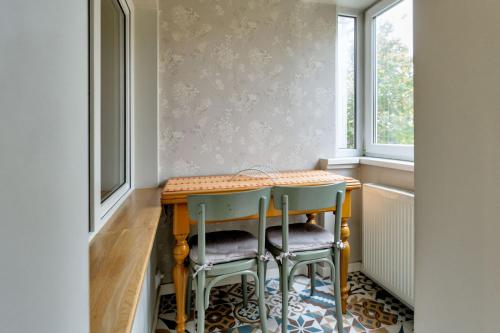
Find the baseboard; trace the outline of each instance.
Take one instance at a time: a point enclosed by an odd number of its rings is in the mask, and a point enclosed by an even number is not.
[[[360,262],[353,262],[355,263],[350,263],[348,267],[348,273],[355,272],[361,271],[362,267],[362,263]]]
[[[161,296],[175,293],[175,288],[173,283],[161,284],[159,294]],[[235,276],[219,282],[216,286],[226,285],[231,284],[235,284],[240,282],[240,276]],[[274,279],[279,277],[279,272],[277,266],[271,267],[267,270],[267,278]],[[361,270],[361,262],[356,262],[354,263],[350,263],[348,267],[348,272],[355,272]],[[325,267],[318,267],[318,273],[324,276],[330,275],[329,268]],[[302,272],[299,268],[299,273],[305,273],[305,267]]]

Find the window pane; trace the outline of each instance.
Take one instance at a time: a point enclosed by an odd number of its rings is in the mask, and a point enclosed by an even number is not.
[[[411,0],[405,0],[400,2],[375,18],[376,40],[376,67],[375,71],[376,79],[376,86],[375,103],[376,107],[375,142],[381,144],[413,144],[414,140],[413,119],[413,12]]]
[[[338,133],[337,137],[338,141],[337,146],[341,148],[355,149],[356,147],[356,62],[356,18],[352,17],[340,16],[338,18],[338,67],[339,73],[338,94],[337,129]]]
[[[125,130],[126,112],[125,93],[126,95],[125,82],[125,15],[117,0],[101,0],[101,7],[101,201],[103,201],[124,184],[126,176],[125,155],[126,135]]]

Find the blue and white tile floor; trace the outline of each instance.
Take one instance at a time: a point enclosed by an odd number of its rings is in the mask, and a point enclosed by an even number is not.
[[[360,272],[349,274],[350,295],[348,299],[348,310],[344,317],[344,332],[351,333],[371,332],[375,333],[406,333],[413,332],[413,312],[408,308]],[[310,288],[309,279],[304,276],[296,276],[292,291],[289,296],[289,313],[288,332],[295,333],[336,332],[335,305],[332,286],[329,278],[317,278],[315,295],[310,297]],[[212,290],[210,307],[207,311],[205,319],[207,332],[253,333],[260,332],[259,325],[259,314],[253,284],[249,282],[249,294],[250,300],[247,308],[242,307],[241,284],[217,287]],[[266,302],[268,311],[268,327],[270,332],[280,332],[282,323],[281,316],[281,307],[282,303],[278,279],[267,280]],[[175,332],[175,295],[166,295],[161,297],[157,330],[156,333],[166,333]],[[192,333],[196,332],[196,322],[192,317],[186,326],[187,332]]]

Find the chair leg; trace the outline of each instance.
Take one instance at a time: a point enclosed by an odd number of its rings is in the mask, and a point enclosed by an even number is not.
[[[313,296],[315,291],[316,283],[316,265],[317,264],[313,263],[311,264],[310,265],[310,272],[311,278],[310,276],[311,282],[311,289],[310,296]]]
[[[258,284],[258,297],[261,328],[262,333],[267,333],[267,313],[265,303],[265,282],[266,268],[267,264],[262,261],[258,263],[258,275],[259,279],[256,282],[256,287]]]
[[[286,258],[285,257],[281,265],[281,270],[280,272],[282,287],[282,333],[287,333],[288,321],[288,266],[288,262]]]
[[[192,292],[192,285],[193,279],[190,273],[188,276],[187,290],[186,293],[186,298],[185,311],[187,318],[190,318],[191,312]]]
[[[205,330],[205,307],[204,303],[205,275],[205,271],[200,271],[197,277],[196,300],[197,322],[197,332],[203,333]]]
[[[246,308],[247,308],[248,304],[248,288],[247,277],[246,275],[242,275],[241,278],[241,282],[243,301],[243,307]]]
[[[283,286],[282,282],[283,280],[282,269],[282,265],[278,262],[277,264],[279,272],[279,290],[282,291],[282,286]]]
[[[331,271],[331,280],[332,284],[334,283],[335,279],[335,275],[336,267],[333,268],[332,266]]]
[[[267,267],[268,263],[269,262],[265,261],[263,263],[264,270],[263,275],[264,281],[264,285],[266,285],[267,277]]]
[[[335,277],[333,283],[334,287],[335,301],[336,313],[337,325],[337,329],[338,333],[344,333],[343,327],[342,304],[340,282],[340,249],[335,249],[334,259],[335,267],[334,272],[335,270]],[[332,278],[333,280],[333,275]]]

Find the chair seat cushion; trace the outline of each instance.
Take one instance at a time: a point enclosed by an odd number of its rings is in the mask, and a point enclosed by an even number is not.
[[[244,259],[248,259],[257,257],[258,251],[258,242],[257,238],[247,231],[237,230],[229,230],[225,231],[221,231],[206,233],[206,248],[205,255],[206,263],[216,264],[221,263]],[[196,234],[190,240],[191,248],[189,256],[191,261],[199,264],[198,255],[198,238]]]
[[[317,225],[308,223],[289,224],[289,251],[293,252],[311,250],[323,249],[332,247],[334,243],[334,235]],[[282,226],[274,226],[276,227],[271,227],[266,230],[266,242],[276,248],[281,249],[282,247]]]

